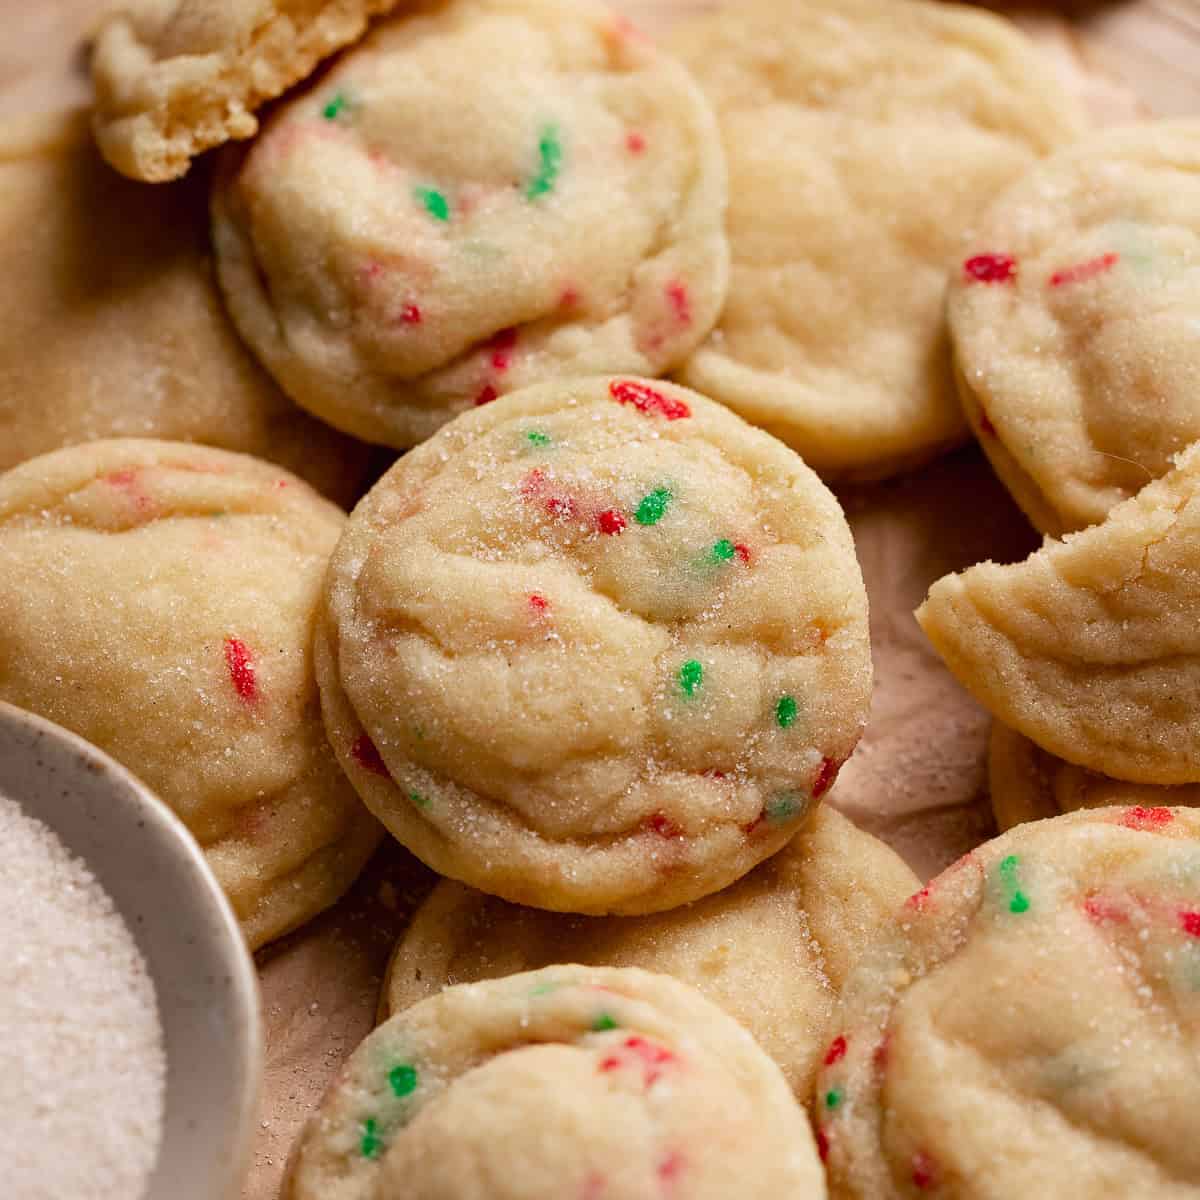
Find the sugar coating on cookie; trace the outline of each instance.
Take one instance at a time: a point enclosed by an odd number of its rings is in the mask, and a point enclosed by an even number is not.
[[[790,450],[714,403],[671,384],[607,376],[529,389],[459,419],[400,461],[358,507],[331,562],[316,660],[327,726],[340,759],[366,801],[398,838],[435,870],[519,904],[593,914],[662,911],[724,887],[781,847],[831,785],[863,730],[872,685],[865,594],[848,527],[835,498]]]
[[[807,1120],[776,1066],[738,1024],[697,992],[674,980],[645,971],[562,966],[452,988],[405,1011],[378,1028],[352,1055],[299,1140],[284,1191],[285,1200],[636,1200],[677,1195],[698,1200],[824,1198],[825,1188]]]
[[[844,988],[839,1030],[829,1044],[814,1096],[819,1148],[827,1163],[831,1195],[841,1200],[934,1196],[1074,1196],[1084,1200],[1121,1196],[1194,1197],[1200,1172],[1200,1145],[1193,1134],[1200,1089],[1195,1065],[1200,1017],[1200,814],[1189,808],[1147,810],[1105,808],[1022,825],[971,853],[911,899],[904,923],[866,952]]]
[[[389,1016],[451,985],[496,977],[562,962],[645,969],[672,976],[692,986],[741,1022],[778,1064],[798,1097],[807,1102],[840,987],[859,954],[921,884],[896,853],[830,808],[821,805],[808,825],[782,850],[728,889],[673,912],[635,918],[594,918],[563,915],[515,906],[448,880],[440,883],[414,916],[392,957],[381,1010]]]
[[[323,733],[310,645],[323,571],[346,518],[295,477],[258,460],[201,447],[147,440],[113,440],[74,447],[35,459],[0,475],[0,698],[53,720],[95,743],[144,780],[180,817],[201,844],[253,947],[269,941],[330,905],[348,887],[377,843],[380,832],[340,770]]]
[[[368,449],[297,410],[244,348],[223,310],[208,249],[207,190],[203,177],[163,188],[143,188],[114,175],[97,156],[82,110],[0,122],[0,255],[5,265],[5,286],[0,292],[0,470],[64,446],[101,438],[144,437],[201,443],[271,459],[298,473],[333,499],[348,503],[359,495],[366,474]]]
[[[1170,807],[1200,807],[1200,785],[1155,786],[1115,780],[1055,757],[1018,733],[994,721],[989,745],[988,770],[990,799],[998,827],[1003,831],[1023,822],[1042,819],[1083,809],[1122,806],[1141,814],[1141,819],[1150,823],[1167,819],[1163,815]]]
[[[714,334],[685,365],[679,378],[783,439],[826,477],[876,478],[925,461],[964,438],[965,430],[950,371],[944,313],[947,269],[969,241],[976,210],[1038,157],[1078,135],[1082,123],[1073,100],[1061,93],[1035,48],[1006,21],[956,5],[877,0],[747,0],[680,29],[670,44],[695,75],[718,111],[730,171],[731,296]]]
[[[133,179],[158,183],[184,176],[196,154],[230,140],[250,138],[258,131],[257,108],[309,75],[320,61],[361,37],[371,17],[394,8],[398,0],[131,0],[106,18],[97,32],[90,62],[95,93],[94,134],[103,155],[114,168]]]
[[[446,0],[384,23],[316,83],[280,107],[246,155],[231,154],[214,200],[214,235],[226,299],[243,336],[294,399],[334,425],[372,441],[403,447],[417,444],[454,416],[513,390],[553,378],[616,371],[656,375],[680,362],[713,326],[725,297],[728,273],[725,169],[714,118],[686,71],[606,9],[581,0]]]
[[[949,311],[957,374],[966,414],[997,472],[1038,529],[1056,535],[1101,521],[1110,509],[1171,469],[1173,457],[1200,436],[1200,121],[1144,123],[1104,132],[1039,163],[986,208],[950,284]]]
[[[1058,757],[1117,779],[1150,784],[1180,784],[1200,781],[1200,742],[1194,718],[1200,682],[1200,626],[1196,622],[1195,599],[1200,566],[1200,449],[1199,445],[1181,455],[1174,470],[1110,512],[1103,523],[1045,545],[1021,564],[1003,565],[987,562],[936,582],[916,615],[918,622],[955,675],[994,716]]]

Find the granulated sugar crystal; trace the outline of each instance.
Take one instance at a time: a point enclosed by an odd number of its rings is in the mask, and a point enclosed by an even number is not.
[[[0,1193],[9,1200],[139,1200],[144,1194],[161,1141],[166,1057],[154,988],[143,959],[125,923],[96,879],[45,825],[25,814],[14,801],[0,794]]]

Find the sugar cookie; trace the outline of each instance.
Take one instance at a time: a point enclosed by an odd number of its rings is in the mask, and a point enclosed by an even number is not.
[[[1200,445],[1180,457],[1177,468],[1110,512],[1104,523],[1045,545],[1023,563],[1003,566],[988,562],[935,582],[916,619],[955,675],[993,715],[1059,757],[1117,779],[1153,784],[1200,782],[1200,739],[1194,715],[1200,699],[1200,626],[1195,617],[1200,560]]]
[[[1200,1140],[1192,1135],[1200,1100],[1200,1075],[1196,1069],[1200,1023],[1200,914],[1196,881],[1200,874],[1200,813],[1188,808],[1155,810],[1107,808],[1022,825],[970,854],[913,899],[907,921],[867,950],[844,989],[839,1031],[826,1052],[814,1102],[821,1113],[818,1137],[835,1200],[882,1200],[923,1195],[951,1197],[1068,1196],[1083,1200],[1135,1197],[1195,1198],[1200,1184]]]
[[[944,312],[947,269],[967,242],[977,209],[1035,159],[1078,135],[1082,119],[1034,48],[1007,21],[955,4],[891,0],[746,0],[681,29],[670,44],[695,74],[719,113],[731,178],[730,238],[734,263],[731,296],[715,333],[685,365],[680,378],[786,441],[826,477],[880,477],[927,460],[961,440],[966,433],[950,370]]]
[[[554,378],[613,371],[655,375],[678,363],[712,329],[727,290],[726,171],[713,116],[688,74],[602,7],[578,0],[445,0],[383,24],[316,84],[281,106],[247,154],[232,153],[214,199],[214,231],[220,274],[231,311],[245,339],[293,398],[328,422],[370,440],[404,448],[426,439],[450,418],[512,390]]]
[[[249,138],[259,129],[255,110],[310,74],[320,61],[361,37],[371,16],[393,9],[398,0],[133,0],[109,16],[99,28],[92,54],[92,73],[96,99],[94,134],[103,154],[114,168],[135,179],[161,183],[184,175],[196,154],[230,140]]]
[[[1151,821],[1171,807],[1200,807],[1200,785],[1155,786],[1118,781],[1061,760],[997,721],[993,723],[988,764],[990,799],[997,823],[1002,831],[1026,821],[1037,820],[1083,809],[1119,806],[1132,807]]]
[[[253,947],[279,936],[334,902],[351,883],[377,843],[380,833],[338,767],[323,734],[310,646],[322,574],[345,517],[294,477],[253,459],[207,448],[139,439],[96,442],[42,456],[0,475],[0,698],[65,725],[107,751],[157,791],[199,840]]]
[[[674,385],[600,377],[532,388],[460,418],[400,461],[357,508],[331,563],[316,661],[327,727],[342,764],[369,806],[401,841],[437,871],[519,904],[593,914],[659,912],[719,890],[784,845],[832,782],[863,730],[872,685],[865,594],[848,526],[835,499],[793,452],[714,403]]]
[[[349,503],[358,496],[369,462],[366,448],[295,409],[245,350],[224,313],[209,261],[204,179],[152,190],[115,177],[96,155],[82,111],[0,122],[0,255],[5,267],[5,286],[0,292],[0,470],[60,447],[99,438],[136,436],[205,443],[278,461],[336,499]]]
[[[451,881],[442,881],[414,916],[391,961],[381,1009],[385,1017],[452,985],[492,978],[562,962],[641,968],[673,976],[696,988],[744,1025],[780,1067],[796,1094],[807,1102],[840,986],[860,953],[921,883],[892,850],[825,805],[786,847],[728,889],[670,913],[634,918],[574,917],[514,906]]]
[[[698,993],[671,979],[640,971],[560,966],[451,989],[410,1008],[378,1028],[353,1054],[298,1142],[283,1200],[634,1200],[673,1195],[694,1200],[824,1200],[825,1186],[806,1118],[777,1068],[739,1025]]]
[[[1200,121],[1152,122],[1104,132],[1033,167],[988,207],[950,287],[949,311],[958,379],[967,416],[998,474],[1039,530],[1056,535],[1100,521],[1110,509],[1171,469],[1172,458],[1200,436]]]

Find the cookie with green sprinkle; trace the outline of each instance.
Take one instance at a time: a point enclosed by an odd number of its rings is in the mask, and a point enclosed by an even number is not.
[[[685,69],[592,0],[445,0],[386,20],[325,75],[279,107],[248,151],[228,154],[213,206],[218,272],[241,335],[294,400],[335,427],[396,448],[417,444],[454,416],[517,389],[555,378],[616,371],[654,376],[680,365],[714,325],[727,293],[726,172],[713,114]]]
[[[778,1069],[741,1026],[697,992],[675,980],[646,972],[565,965],[448,989],[384,1023],[356,1049],[298,1140],[281,1200],[645,1200],[653,1197],[823,1200],[825,1189],[809,1124]]]
[[[919,1196],[1070,1196],[1091,1200],[1120,1196],[1189,1196],[1200,1178],[1200,1147],[1191,1133],[1200,1089],[1195,1068],[1200,1018],[1200,814],[1193,809],[1135,806],[1089,810],[1021,825],[972,852],[908,901],[899,921],[863,955],[846,984],[811,1103],[836,1200],[897,1200]]]
[[[438,872],[516,903],[566,912],[636,914],[665,910],[724,888],[784,845],[832,784],[864,728],[871,687],[865,591],[848,528],[835,498],[793,452],[717,404],[674,385],[626,377],[599,377],[527,389],[459,418],[397,463],[357,509],[330,566],[316,655],[327,727],[344,766],[366,802],[398,839]]]

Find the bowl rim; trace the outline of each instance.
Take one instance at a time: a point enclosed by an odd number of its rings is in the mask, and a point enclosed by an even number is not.
[[[225,974],[230,1004],[241,1016],[236,1029],[222,1029],[221,1033],[236,1040],[230,1056],[236,1061],[235,1090],[223,1107],[228,1116],[225,1146],[233,1151],[213,1163],[212,1190],[201,1194],[216,1200],[234,1200],[244,1185],[252,1153],[255,1121],[258,1113],[265,1069],[262,1007],[257,972],[234,911],[195,838],[175,812],[140,779],[105,752],[81,736],[37,714],[0,700],[0,727],[13,733],[32,735],[34,742],[49,741],[60,751],[73,755],[87,773],[91,785],[107,792],[158,833],[162,853],[176,861],[171,865],[197,885],[198,902],[205,910]],[[161,987],[135,921],[110,894],[115,906],[146,959],[159,1001],[167,1066],[164,1105],[180,1083],[172,1081],[170,1045],[166,1043],[167,1020],[161,1006]],[[147,1200],[158,1200],[160,1186],[167,1181],[162,1153],[167,1144],[167,1111],[164,1107],[163,1141],[148,1181]],[[59,838],[63,835],[36,803],[21,805],[27,814],[45,823]],[[67,848],[96,874],[99,883],[109,892],[99,869],[70,844]],[[184,940],[189,931],[184,928],[178,935]]]

